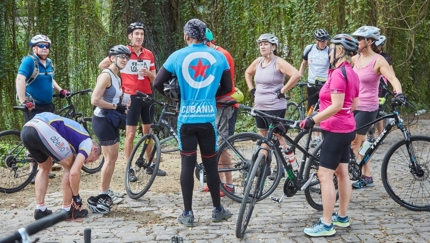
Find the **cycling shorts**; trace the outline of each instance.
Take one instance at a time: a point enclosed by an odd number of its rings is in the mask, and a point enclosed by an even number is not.
[[[154,118],[154,107],[152,102],[150,101],[144,101],[143,99],[136,95],[130,95],[131,103],[128,109],[127,116],[127,125],[130,126],[136,126],[138,125],[139,117],[141,118],[142,122],[142,124],[150,124],[153,122]],[[154,98],[154,94],[149,94],[147,95],[153,98]]]
[[[261,116],[256,116],[255,119],[257,128],[261,130],[267,130],[269,125],[271,122],[268,118],[260,117]],[[273,116],[277,116],[283,118],[285,117],[286,109],[283,109],[279,110],[272,110],[266,111],[262,110],[260,111]]]
[[[355,131],[348,133],[335,133],[324,130],[321,130],[324,138],[321,146],[320,159],[320,166],[329,169],[334,170],[338,167],[339,163],[349,163],[350,159],[351,147],[351,143],[355,137]]]
[[[112,126],[108,121],[106,117],[102,117],[94,116],[92,118],[92,129],[94,133],[97,137],[101,146],[108,146],[113,145],[119,142],[120,140],[120,134],[119,129]]]
[[[369,112],[367,111],[363,111],[358,110],[354,111],[354,116],[356,123],[356,129],[361,127],[362,126],[374,121],[376,118],[379,112],[379,110]],[[367,126],[369,127],[366,127],[357,131],[357,134],[361,135],[365,135],[369,130],[371,127],[372,126]]]

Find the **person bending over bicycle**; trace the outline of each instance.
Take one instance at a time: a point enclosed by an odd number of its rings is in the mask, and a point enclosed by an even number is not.
[[[44,112],[34,116],[34,118],[27,122],[22,129],[21,134],[21,139],[24,145],[39,166],[39,171],[36,176],[35,186],[36,202],[36,209],[33,216],[37,220],[53,213],[45,204],[45,199],[48,186],[48,181],[49,173],[52,167],[52,160],[55,159],[64,168],[62,183],[61,185],[63,194],[62,209],[67,211],[70,219],[85,217],[89,211],[83,208],[82,199],[79,194],[80,175],[82,166],[95,161],[100,157],[101,151],[101,147],[96,141],[91,139],[87,131],[78,122],[48,112]]]
[[[320,159],[318,171],[318,178],[321,184],[321,189],[323,209],[323,215],[316,224],[309,228],[304,228],[304,233],[310,236],[330,236],[336,233],[334,225],[345,227],[349,226],[349,219],[347,215],[347,210],[351,195],[351,189],[348,169],[348,165],[350,158],[350,150],[351,142],[355,136],[355,123],[353,112],[358,103],[359,85],[359,79],[356,73],[352,69],[351,64],[351,57],[357,53],[358,43],[356,39],[347,34],[338,34],[331,39],[330,56],[330,60],[335,69],[329,70],[328,77],[326,82],[319,93],[320,105],[319,113],[313,117],[309,117],[302,121],[300,125],[303,129],[308,129],[313,127],[319,121],[324,139],[321,146]],[[337,177],[339,196],[339,213],[333,213],[336,201],[336,191],[333,179],[335,173]]]
[[[196,163],[197,145],[199,145],[201,155],[213,204],[212,221],[217,222],[230,218],[232,213],[221,205],[220,198],[220,178],[219,178],[216,158],[218,149],[216,127],[215,123],[217,110],[215,97],[224,95],[232,91],[232,82],[228,62],[223,54],[205,45],[206,38],[205,34],[206,24],[198,19],[191,19],[184,25],[184,40],[188,46],[174,52],[168,58],[154,80],[154,87],[164,96],[164,84],[171,80],[172,74],[176,76],[180,91],[180,107],[178,121],[179,146],[181,155],[181,173],[180,180],[184,204],[184,211],[178,216],[178,222],[186,226],[193,226],[194,218],[192,207],[192,201],[194,182],[194,171]],[[173,94],[171,98],[178,99],[178,94]]]

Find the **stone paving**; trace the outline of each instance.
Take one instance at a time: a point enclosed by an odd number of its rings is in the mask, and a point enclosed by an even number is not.
[[[197,243],[206,242],[298,242],[302,243],[313,242],[317,243],[334,242],[430,242],[430,233],[429,212],[417,212],[411,211],[396,204],[387,194],[380,179],[380,164],[385,151],[402,136],[397,130],[388,136],[386,142],[372,159],[372,166],[376,186],[372,188],[354,190],[349,209],[351,224],[350,228],[337,228],[337,234],[331,237],[309,238],[303,232],[303,228],[314,224],[322,214],[308,205],[302,192],[298,192],[294,197],[288,198],[279,204],[266,199],[257,204],[247,230],[243,239],[236,239],[235,234],[235,225],[240,204],[226,198],[222,198],[223,205],[235,214],[227,221],[220,223],[211,223],[211,213],[212,207],[209,193],[195,192],[193,206],[196,224],[194,228],[188,228],[178,224],[176,218],[182,211],[182,198],[179,193],[166,195],[151,191],[138,200],[133,200],[125,196],[125,200],[113,210],[131,209],[135,214],[124,214],[113,218],[94,214],[90,214],[82,223],[74,222],[62,222],[33,236],[32,239],[39,237],[42,242],[83,242],[83,233],[85,228],[92,228],[92,242],[170,242],[172,237],[176,235],[181,236],[184,242],[193,242]],[[0,208],[0,238],[4,237],[20,227],[27,225],[33,221],[34,204],[30,204],[27,208],[19,209],[10,209]],[[61,205],[61,193],[52,193],[47,196],[47,205]],[[282,194],[283,180],[273,195],[279,198]],[[148,215],[155,222],[147,222],[138,215]],[[90,195],[97,192],[82,191],[83,196]],[[154,183],[162,183],[162,178],[158,178]],[[430,126],[430,121],[425,124]],[[426,130],[424,134],[429,134]]]

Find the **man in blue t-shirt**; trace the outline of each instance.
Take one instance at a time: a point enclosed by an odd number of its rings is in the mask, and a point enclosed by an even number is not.
[[[191,19],[184,25],[184,40],[188,46],[172,53],[159,71],[154,81],[154,86],[162,95],[169,95],[164,93],[164,84],[169,82],[175,76],[179,86],[180,94],[168,93],[172,97],[178,97],[180,104],[178,120],[179,147],[181,152],[181,173],[180,180],[184,203],[184,211],[178,218],[179,223],[193,227],[194,217],[192,210],[192,199],[194,183],[194,172],[196,161],[197,144],[199,146],[202,160],[207,176],[207,182],[213,202],[212,221],[219,222],[232,216],[231,212],[221,206],[219,189],[220,181],[218,173],[216,157],[218,149],[216,127],[215,123],[217,110],[215,97],[226,94],[232,90],[232,82],[228,62],[222,53],[206,46],[206,24],[197,19]],[[169,90],[174,93],[174,88]]]

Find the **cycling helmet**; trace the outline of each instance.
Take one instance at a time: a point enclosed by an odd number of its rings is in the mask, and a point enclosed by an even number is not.
[[[213,35],[210,29],[208,28],[206,28],[206,39],[210,42],[214,39],[213,36]]]
[[[380,29],[376,27],[372,26],[362,26],[353,33],[352,36],[356,37],[360,37],[369,38],[374,40],[378,40],[380,35]]]
[[[348,34],[339,34],[335,36],[332,38],[331,43],[335,44],[339,44],[343,46],[344,47],[346,51],[348,51],[350,56],[357,54],[358,48],[358,42],[355,38]]]
[[[244,98],[244,96],[240,89],[236,87],[235,90],[235,92],[230,96],[235,99],[239,102],[242,102]]]
[[[376,46],[378,47],[384,45],[385,41],[386,41],[386,37],[384,35],[380,35],[380,36],[376,42],[375,43]]]
[[[45,42],[51,44],[51,40],[45,35],[40,34],[36,35],[31,39],[30,43],[30,47],[32,47],[38,43],[43,42]]]
[[[90,210],[94,213],[105,214],[109,213],[111,208],[113,204],[112,198],[109,195],[105,194],[101,194],[97,196],[96,197],[92,196],[87,200]]]
[[[257,39],[257,43],[259,43],[265,41],[266,41],[277,46],[278,48],[278,38],[272,34],[266,33],[267,34],[263,34]]]
[[[133,33],[132,32],[136,29],[140,29],[144,30],[144,24],[140,22],[133,22],[135,23],[131,23],[128,27],[127,30],[127,34]]]
[[[164,90],[165,95],[173,101],[178,102],[180,99],[181,98],[180,93],[180,89],[177,78],[176,76],[172,76],[172,78],[166,83],[164,83],[164,87],[163,92]]]
[[[328,41],[330,38],[330,36],[328,32],[324,29],[317,29],[314,33],[314,38],[319,41]]]
[[[108,55],[109,57],[112,56],[116,55],[125,54],[129,56],[129,57],[131,56],[131,52],[130,51],[126,46],[122,45],[116,45],[112,47],[109,51]]]

